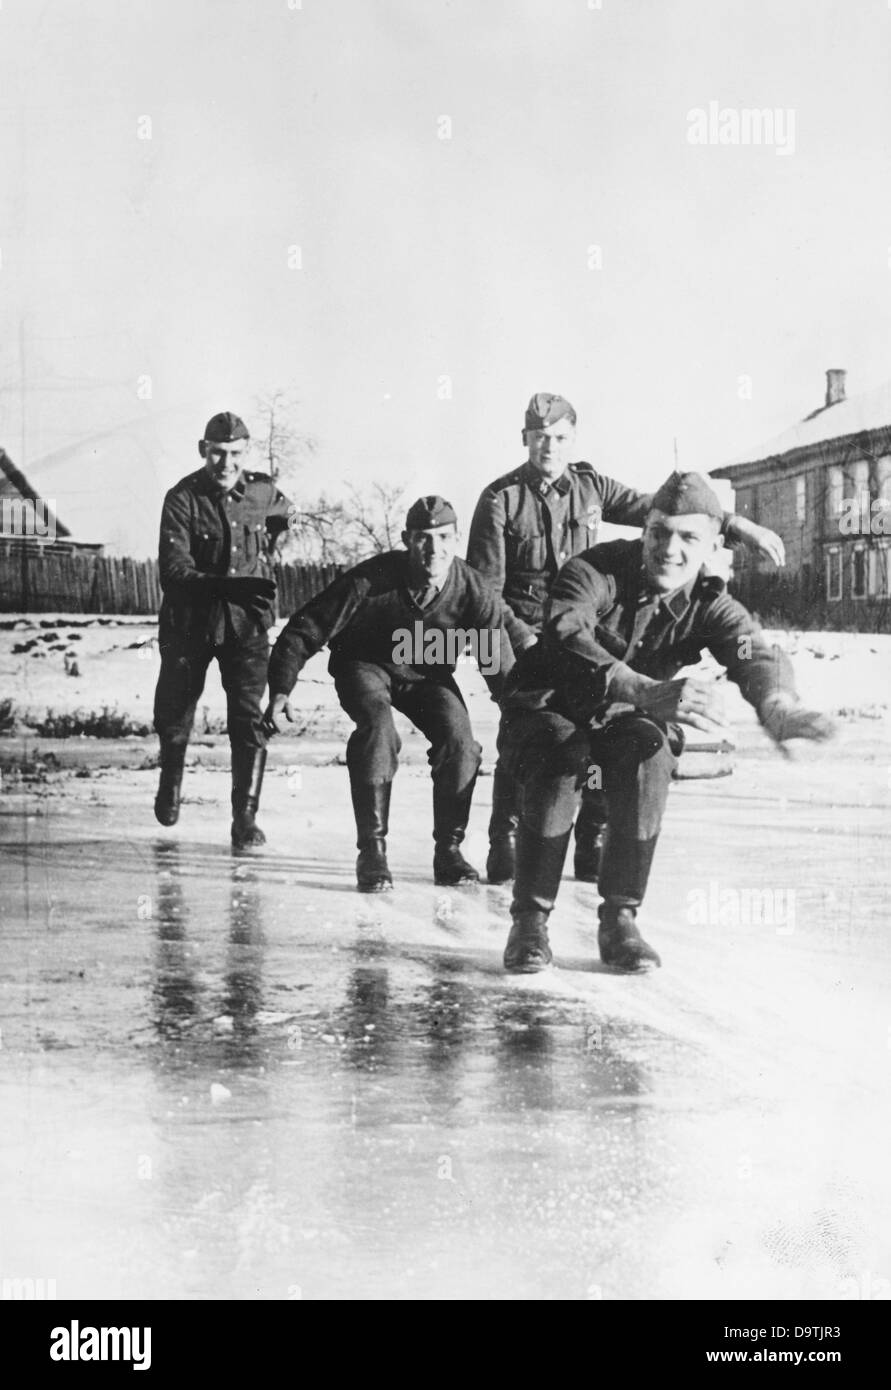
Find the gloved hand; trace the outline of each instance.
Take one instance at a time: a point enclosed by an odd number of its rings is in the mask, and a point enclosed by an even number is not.
[[[802,738],[817,741],[826,741],[834,737],[837,731],[836,723],[828,715],[802,707],[792,696],[778,695],[762,706],[760,717],[762,725],[773,740],[780,745],[793,738]]]
[[[222,582],[222,596],[231,601],[245,607],[263,606],[274,599],[276,590],[274,581],[264,576],[239,576],[237,577],[223,577]]]

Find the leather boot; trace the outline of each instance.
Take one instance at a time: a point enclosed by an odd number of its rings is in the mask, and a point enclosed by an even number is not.
[[[434,881],[437,885],[450,887],[479,882],[479,874],[460,852],[459,846],[463,842],[473,794],[475,778],[464,791],[456,795],[443,793],[434,783],[433,794],[433,808],[435,851],[433,864]]]
[[[517,833],[517,868],[511,912],[513,923],[504,954],[504,968],[511,973],[532,973],[545,969],[553,959],[548,939],[547,922],[558,892],[571,831],[550,837],[544,837],[533,832],[521,823]]]
[[[516,805],[516,794],[513,782],[500,760],[496,765],[493,778],[492,809],[488,830],[490,847],[486,863],[487,880],[491,884],[505,884],[514,878],[516,859],[516,831],[518,820]]]
[[[248,745],[232,746],[231,754],[233,819],[231,830],[232,846],[238,850],[262,846],[266,842],[266,837],[254,820],[258,809],[267,755],[266,749]]]
[[[605,798],[602,792],[584,789],[575,826],[574,875],[577,881],[597,884],[599,876],[607,811]]]
[[[658,954],[642,937],[636,923],[636,906],[608,901],[600,904],[598,911],[600,922],[598,933],[598,943],[602,962],[624,971],[638,972],[662,965]]]
[[[637,910],[644,898],[658,837],[642,841],[618,835],[608,828],[605,840],[600,886],[604,900],[597,911],[601,922],[597,938],[603,963],[628,971],[637,971],[662,964],[659,956],[642,937],[636,923]]]
[[[504,968],[510,973],[537,973],[551,964],[553,957],[548,938],[547,922],[549,914],[543,911],[515,912],[503,958]]]
[[[171,827],[177,823],[179,817],[181,800],[181,789],[186,751],[186,744],[174,744],[162,742],[160,754],[160,779],[154,805],[154,812],[157,820],[166,827]]]
[[[380,892],[392,890],[393,884],[386,857],[386,846],[391,788],[391,783],[365,784],[351,782],[351,795],[357,829],[357,847],[359,851],[356,864],[357,886],[360,892]]]

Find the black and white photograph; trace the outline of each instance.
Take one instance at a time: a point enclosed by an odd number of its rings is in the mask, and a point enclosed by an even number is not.
[[[0,1294],[10,1328],[24,1304],[68,1304],[40,1358],[151,1367],[151,1305],[361,1301],[592,1302],[596,1326],[642,1335],[648,1306],[715,1310],[696,1362],[844,1362],[844,1306],[891,1299],[891,845],[891,0],[22,0],[1,0],[0,27]],[[102,1323],[96,1301],[113,1303],[132,1328]]]

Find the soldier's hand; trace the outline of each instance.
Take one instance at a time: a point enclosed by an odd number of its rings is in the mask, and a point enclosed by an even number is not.
[[[260,606],[274,599],[276,590],[274,581],[264,576],[239,576],[225,579],[225,595],[232,601],[248,607]]]
[[[271,699],[264,714],[263,721],[264,732],[269,736],[286,732],[287,723],[295,723],[295,714],[289,702],[288,696],[281,694],[276,694]]]
[[[775,743],[782,744],[796,737],[816,741],[827,741],[835,736],[837,729],[834,721],[825,714],[805,708],[789,697],[776,697],[761,713],[761,723]]]
[[[719,694],[714,682],[691,678],[656,682],[646,688],[636,702],[638,707],[661,723],[677,721],[708,733],[726,735],[727,729]]]
[[[750,537],[751,547],[756,554],[768,559],[778,567],[785,567],[785,549],[783,540],[778,534],[768,528],[755,524]]]

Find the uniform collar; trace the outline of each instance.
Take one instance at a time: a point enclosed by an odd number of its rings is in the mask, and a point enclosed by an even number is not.
[[[199,471],[199,478],[202,489],[211,499],[218,501],[230,496],[237,501],[241,501],[245,495],[247,482],[247,475],[243,471],[231,489],[224,489],[218,486],[206,471],[203,469]]]
[[[571,486],[571,481],[568,469],[557,479],[553,481],[546,480],[528,459],[523,468],[526,483],[539,494],[553,490],[562,496],[568,492]]]
[[[670,613],[675,620],[680,620],[687,612],[692,602],[693,592],[705,572],[702,568],[683,586],[666,594],[651,588],[642,559],[643,542],[636,542],[638,553],[638,608],[651,603],[657,610],[661,607]]]

